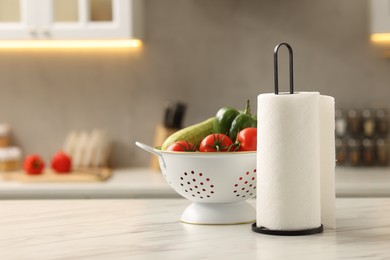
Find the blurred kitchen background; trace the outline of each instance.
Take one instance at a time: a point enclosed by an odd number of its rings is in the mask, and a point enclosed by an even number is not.
[[[21,147],[23,154],[40,153],[47,161],[62,145],[69,132],[100,128],[106,130],[112,144],[109,165],[114,168],[149,167],[150,155],[134,145],[135,140],[153,145],[157,125],[162,122],[167,101],[186,103],[184,126],[201,121],[213,115],[222,106],[244,107],[246,99],[250,99],[252,111],[256,111],[257,94],[273,91],[273,49],[277,43],[289,42],[294,50],[295,89],[299,91],[317,91],[335,97],[337,108],[348,109],[381,108],[388,109],[390,105],[390,62],[370,39],[371,29],[370,2],[366,0],[293,0],[213,0],[143,0],[142,46],[136,48],[82,49],[0,49],[0,122],[9,124],[12,130],[11,140],[14,145]],[[288,90],[287,50],[281,49],[280,54],[280,88]],[[0,0],[0,18],[7,12],[1,5],[10,1]]]
[[[323,94],[335,96],[338,107],[358,107],[389,106],[390,61],[382,57],[370,42],[370,21],[367,0],[320,1],[306,0],[284,1],[219,0],[215,1],[195,0],[145,0],[145,38],[143,48],[127,50],[0,50],[0,119],[12,126],[14,142],[22,147],[24,153],[39,153],[48,158],[56,151],[70,131],[103,127],[110,133],[113,144],[110,162],[114,167],[126,167],[146,165],[150,157],[133,144],[137,140],[152,144],[156,124],[162,121],[164,104],[169,100],[180,100],[188,104],[185,124],[194,123],[214,114],[222,106],[244,107],[247,97],[255,110],[257,94],[273,91],[273,47],[280,42],[289,42],[294,48],[295,82],[297,90],[319,91]],[[288,88],[287,77],[283,77],[283,62],[281,62],[281,86]]]

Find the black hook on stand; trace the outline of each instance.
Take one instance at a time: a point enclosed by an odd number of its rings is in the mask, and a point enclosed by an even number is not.
[[[274,50],[274,76],[275,90],[275,94],[277,95],[279,94],[278,77],[278,52],[279,48],[283,45],[287,47],[289,52],[289,67],[290,87],[290,94],[294,94],[293,72],[293,54],[292,47],[287,43],[282,43],[278,45],[277,45]]]

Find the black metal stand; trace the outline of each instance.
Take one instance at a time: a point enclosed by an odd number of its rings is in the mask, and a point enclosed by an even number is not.
[[[290,87],[290,94],[294,94],[294,89],[293,70],[293,54],[292,47],[287,43],[280,43],[282,44],[277,45],[274,50],[274,86],[275,94],[277,95],[279,94],[278,75],[278,51],[280,47],[284,45],[285,46],[288,48],[289,54],[289,67]]]
[[[293,230],[289,231],[285,230],[271,230],[264,227],[257,227],[256,223],[255,223],[253,224],[252,225],[252,231],[263,234],[271,235],[288,236],[296,236],[309,235],[321,233],[323,232],[323,226],[321,223],[321,226],[317,228],[308,229],[302,230]]]

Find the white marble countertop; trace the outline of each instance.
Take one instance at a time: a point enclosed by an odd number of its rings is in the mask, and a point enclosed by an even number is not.
[[[1,259],[79,259],[241,259],[386,259],[390,259],[390,198],[337,198],[337,230],[326,230],[320,234],[296,237],[285,237],[265,235],[252,232],[250,224],[218,226],[208,226],[185,224],[178,221],[180,214],[190,202],[183,199],[139,200],[54,200],[0,201],[0,251]],[[250,202],[253,206],[255,201]]]
[[[106,181],[102,182],[86,183],[23,183],[12,181],[0,180],[0,199],[77,199],[94,198],[92,199],[107,198],[117,199],[120,198],[178,198],[180,197],[167,183],[159,171],[154,171],[149,168],[145,167],[141,168],[115,169],[112,177]],[[336,195],[339,197],[390,197],[390,168],[364,168],[338,167],[336,170]]]

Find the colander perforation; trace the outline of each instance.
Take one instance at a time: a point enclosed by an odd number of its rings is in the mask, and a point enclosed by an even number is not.
[[[253,196],[256,188],[256,169],[251,170],[253,171],[246,171],[243,175],[238,178],[236,183],[233,186],[233,193],[236,197],[240,197],[244,198]]]
[[[197,172],[193,170],[189,171],[183,172],[183,175],[179,177],[181,181],[180,186],[184,187],[184,191],[187,193],[190,193],[191,196],[195,198],[204,199],[211,199],[212,197],[215,193],[214,189],[215,187],[210,178],[205,176],[207,175],[206,174],[202,172]]]

